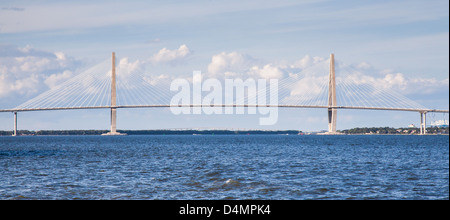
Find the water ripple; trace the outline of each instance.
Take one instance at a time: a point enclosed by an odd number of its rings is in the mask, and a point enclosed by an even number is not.
[[[84,136],[68,137],[0,137],[0,199],[449,199],[449,140],[447,136],[281,136],[245,135],[181,136],[135,136],[113,137]]]

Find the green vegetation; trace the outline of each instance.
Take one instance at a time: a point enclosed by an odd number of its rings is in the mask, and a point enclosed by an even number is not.
[[[354,128],[346,130],[342,130],[339,132],[346,134],[392,134],[403,135],[418,134],[420,133],[419,128],[401,128],[379,127],[374,127],[370,128],[364,127],[362,128]],[[444,128],[436,127],[428,127],[427,129],[427,133],[430,134],[449,134],[449,129],[448,127]]]
[[[130,135],[246,135],[250,134],[283,135],[289,134],[290,135],[296,135],[303,132],[296,130],[281,130],[277,131],[267,130],[118,130],[118,132]],[[365,127],[361,128],[355,128],[338,131],[344,134],[387,134],[404,135],[419,134],[419,128],[401,128],[379,127],[372,127],[370,128]],[[108,130],[43,130],[37,131],[19,130],[17,134],[25,136],[30,135],[100,135],[109,132]],[[449,128],[433,127],[427,127],[427,134],[449,134]],[[12,136],[12,131],[0,131],[0,136]]]
[[[118,130],[118,132],[123,133],[130,135],[226,135],[235,134],[239,135],[258,134],[283,134],[296,135],[302,132],[297,130],[272,131],[260,130]],[[37,131],[19,130],[18,133],[20,135],[100,135],[109,132],[108,130],[45,130]],[[12,131],[0,131],[0,136],[12,136]]]

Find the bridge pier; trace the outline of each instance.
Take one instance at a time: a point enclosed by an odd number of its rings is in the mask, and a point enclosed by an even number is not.
[[[422,112],[420,112],[421,119],[419,120],[421,120],[420,123],[420,133],[421,135],[425,135],[427,133],[426,126],[426,113],[428,112],[424,111]]]
[[[117,109],[115,108],[111,108],[111,128],[110,133],[113,134],[117,134],[116,125],[116,113]]]
[[[14,128],[12,136],[17,136],[17,112],[13,112],[14,114]]]

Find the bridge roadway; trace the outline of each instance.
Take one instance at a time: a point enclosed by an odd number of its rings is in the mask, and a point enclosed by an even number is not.
[[[253,107],[267,107],[290,108],[319,108],[330,109],[328,108],[337,109],[348,109],[371,110],[378,110],[401,111],[406,111],[424,113],[434,112],[439,113],[449,113],[449,110],[429,109],[422,109],[400,108],[374,107],[342,106],[316,106],[294,105],[242,105],[232,104],[210,105],[193,104],[189,105],[174,105],[176,106],[168,105],[141,105],[109,106],[103,106],[81,107],[59,107],[45,108],[23,109],[0,109],[0,112],[15,112],[38,111],[61,110],[70,110],[93,109],[106,109],[117,108],[115,109],[124,108],[159,108],[182,107],[187,107],[191,108],[196,107],[246,107],[244,108]]]

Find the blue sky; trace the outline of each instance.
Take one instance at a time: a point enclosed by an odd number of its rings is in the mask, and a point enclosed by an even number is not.
[[[0,108],[12,108],[34,97],[69,78],[91,65],[109,58],[112,51],[116,52],[119,59],[127,57],[130,64],[150,60],[152,71],[164,75],[191,74],[194,69],[207,73],[214,69],[213,57],[223,58],[228,62],[226,71],[246,71],[255,66],[261,69],[266,66],[285,71],[284,66],[295,65],[309,57],[327,59],[330,53],[335,53],[337,61],[367,70],[365,74],[377,80],[382,79],[394,89],[426,107],[448,109],[449,41],[449,2],[444,0],[372,1],[291,0],[265,1],[232,0],[164,1],[21,1],[0,1],[0,88]],[[296,129],[310,131],[326,129],[326,112],[318,110],[280,110],[279,122],[275,126],[262,127],[257,124],[258,116],[175,116],[167,110],[161,109],[141,110],[119,110],[118,127],[124,129],[189,128],[227,128]],[[20,113],[19,118],[19,128],[34,130],[47,129],[108,129],[109,113],[105,109],[93,111],[43,112]],[[338,111],[338,129],[360,126],[384,126],[401,127],[412,123],[418,124],[419,116],[415,113],[390,112]],[[0,130],[12,130],[12,114],[0,112]],[[161,57],[163,47],[173,56]],[[444,115],[434,115],[438,120]]]

